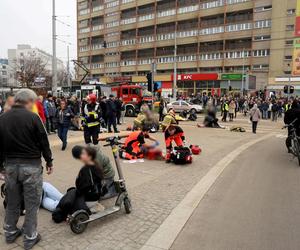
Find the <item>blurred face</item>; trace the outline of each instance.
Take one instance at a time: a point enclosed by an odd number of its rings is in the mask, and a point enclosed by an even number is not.
[[[6,101],[7,105],[12,106],[14,105],[14,97],[13,96],[9,96]]]
[[[61,101],[60,105],[61,109],[65,109],[66,107],[66,102],[65,101]]]
[[[86,149],[82,150],[82,152],[80,156],[80,159],[82,163],[87,164],[91,162],[92,160],[91,156],[89,155],[88,154],[86,150],[84,150]]]

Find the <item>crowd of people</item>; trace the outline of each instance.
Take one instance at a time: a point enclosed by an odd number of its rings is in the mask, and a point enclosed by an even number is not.
[[[12,243],[22,234],[24,238],[24,249],[30,249],[42,239],[37,230],[37,214],[40,206],[52,212],[52,219],[58,223],[66,220],[67,216],[77,210],[84,209],[90,214],[104,208],[97,202],[101,198],[108,198],[117,195],[114,185],[115,173],[109,159],[98,147],[98,136],[101,129],[107,129],[107,132],[119,132],[117,126],[121,123],[124,110],[123,102],[112,95],[98,99],[94,94],[90,94],[87,98],[81,101],[74,97],[68,98],[55,98],[49,93],[45,99],[29,89],[21,89],[15,96],[9,95],[5,104],[1,102],[0,129],[0,168],[5,168],[5,186],[6,190],[5,203],[6,209],[4,227],[5,238],[7,243]],[[217,110],[220,109],[223,122],[232,121],[236,118],[238,112],[250,117],[252,124],[252,132],[256,133],[257,126],[260,119],[270,119],[275,122],[279,118],[283,116],[286,123],[299,119],[297,132],[299,135],[300,113],[299,100],[295,98],[288,99],[282,98],[238,97],[226,96],[219,98],[204,95],[202,102],[207,112],[204,122],[205,127],[221,127],[218,123]],[[46,163],[46,174],[53,174],[53,158],[47,134],[56,133],[62,142],[62,150],[66,150],[68,129],[73,126],[76,130],[83,128],[84,139],[86,146],[76,146],[72,148],[73,158],[81,162],[83,166],[80,170],[72,188],[63,194],[48,182],[43,182],[42,157]],[[158,140],[150,134],[154,126],[159,123],[155,119],[152,112],[147,105],[142,105],[140,114],[134,121],[134,125],[120,152],[121,157],[128,160],[134,160],[145,157],[146,153],[159,145]],[[171,161],[174,146],[181,148],[185,147],[185,134],[173,109],[166,110],[166,102],[161,100],[159,106],[159,118],[164,135],[166,152],[165,159],[167,163]],[[19,217],[23,210],[26,210],[23,228],[19,229],[17,225]],[[286,142],[289,150],[290,146],[289,136]],[[146,143],[147,139],[153,143]]]

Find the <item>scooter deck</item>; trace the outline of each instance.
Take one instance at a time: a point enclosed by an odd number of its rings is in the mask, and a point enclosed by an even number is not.
[[[108,208],[103,211],[90,215],[89,219],[83,223],[86,223],[102,218],[112,214],[116,212],[120,211],[121,207],[119,206],[115,206]]]

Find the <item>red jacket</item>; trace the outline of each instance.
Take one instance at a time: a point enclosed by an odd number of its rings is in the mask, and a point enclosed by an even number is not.
[[[37,111],[38,109],[38,114],[40,117],[43,123],[47,122],[46,121],[46,117],[45,116],[43,104],[38,100],[37,102],[36,100]]]

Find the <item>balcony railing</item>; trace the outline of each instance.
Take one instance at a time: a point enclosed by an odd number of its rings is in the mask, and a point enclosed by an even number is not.
[[[246,58],[251,57],[251,51],[228,51],[230,52],[225,52],[225,58],[230,59],[235,59]]]
[[[198,34],[198,30],[191,30],[187,31],[183,31],[177,32],[177,37],[188,37],[197,36]]]
[[[168,9],[170,10],[161,11],[160,10],[157,14],[158,17],[165,17],[169,16],[176,15],[176,9]]]
[[[80,46],[79,49],[80,52],[85,52],[90,50],[90,46],[86,45],[87,46]]]
[[[129,18],[121,20],[121,24],[125,25],[128,24],[135,23],[136,21],[136,17],[132,17],[134,18]]]
[[[104,25],[100,24],[102,25],[96,25],[92,26],[92,31],[97,31],[103,29],[104,29]]]
[[[104,9],[104,5],[101,5],[93,7],[92,12],[96,12]]]
[[[121,3],[123,4],[125,4],[136,1],[134,0],[122,0]]]
[[[144,36],[139,38],[139,43],[143,43],[154,42],[155,41],[154,36]]]
[[[170,57],[161,57],[157,58],[157,62],[159,63],[163,63],[161,64],[166,63],[173,63],[174,61],[174,57],[172,56],[168,56]]]
[[[104,48],[102,43],[98,44],[93,44],[91,45],[92,49],[92,50],[96,50]]]
[[[178,56],[177,59],[178,62],[182,62],[193,61],[197,61],[197,55],[180,55],[182,56]]]
[[[141,21],[145,21],[149,20],[154,19],[154,16],[156,15],[152,14],[146,14],[148,15],[143,15],[138,17],[138,20]]]
[[[90,28],[88,27],[84,28],[81,28],[79,31],[79,33],[85,33],[90,32]]]
[[[199,30],[199,35],[208,35],[212,34],[223,33],[224,31],[224,26],[220,26],[216,27],[206,28]]]
[[[178,14],[182,14],[192,12],[199,10],[199,5],[191,5],[193,6],[188,6],[179,8],[177,12]]]
[[[136,39],[135,38],[133,39],[129,39],[123,40],[121,41],[121,45],[125,46],[129,45],[133,45],[136,44]]]
[[[246,30],[252,29],[252,23],[241,23],[237,24],[234,24],[228,25],[225,27],[225,31],[228,32],[232,32]]]
[[[158,41],[162,40],[166,40],[175,39],[175,33],[165,33],[163,34],[159,34],[157,35],[157,39]]]
[[[123,60],[122,62],[121,60],[120,66],[135,66],[136,65],[136,61],[134,60]]]
[[[90,9],[88,8],[86,9],[80,10],[79,13],[80,16],[83,15],[89,14],[90,13]]]
[[[140,65],[144,65],[151,64],[152,63],[152,59],[148,58],[149,59],[139,59],[138,64]]]
[[[225,5],[225,0],[214,0],[216,1],[207,2],[200,4],[200,9],[208,9],[213,8],[220,7]]]
[[[200,54],[199,59],[200,60],[206,61],[207,60],[215,60],[222,59],[223,57],[223,53],[219,52],[215,53],[210,53]]]
[[[102,63],[92,63],[91,66],[92,69],[97,69],[104,68],[104,64]]]

